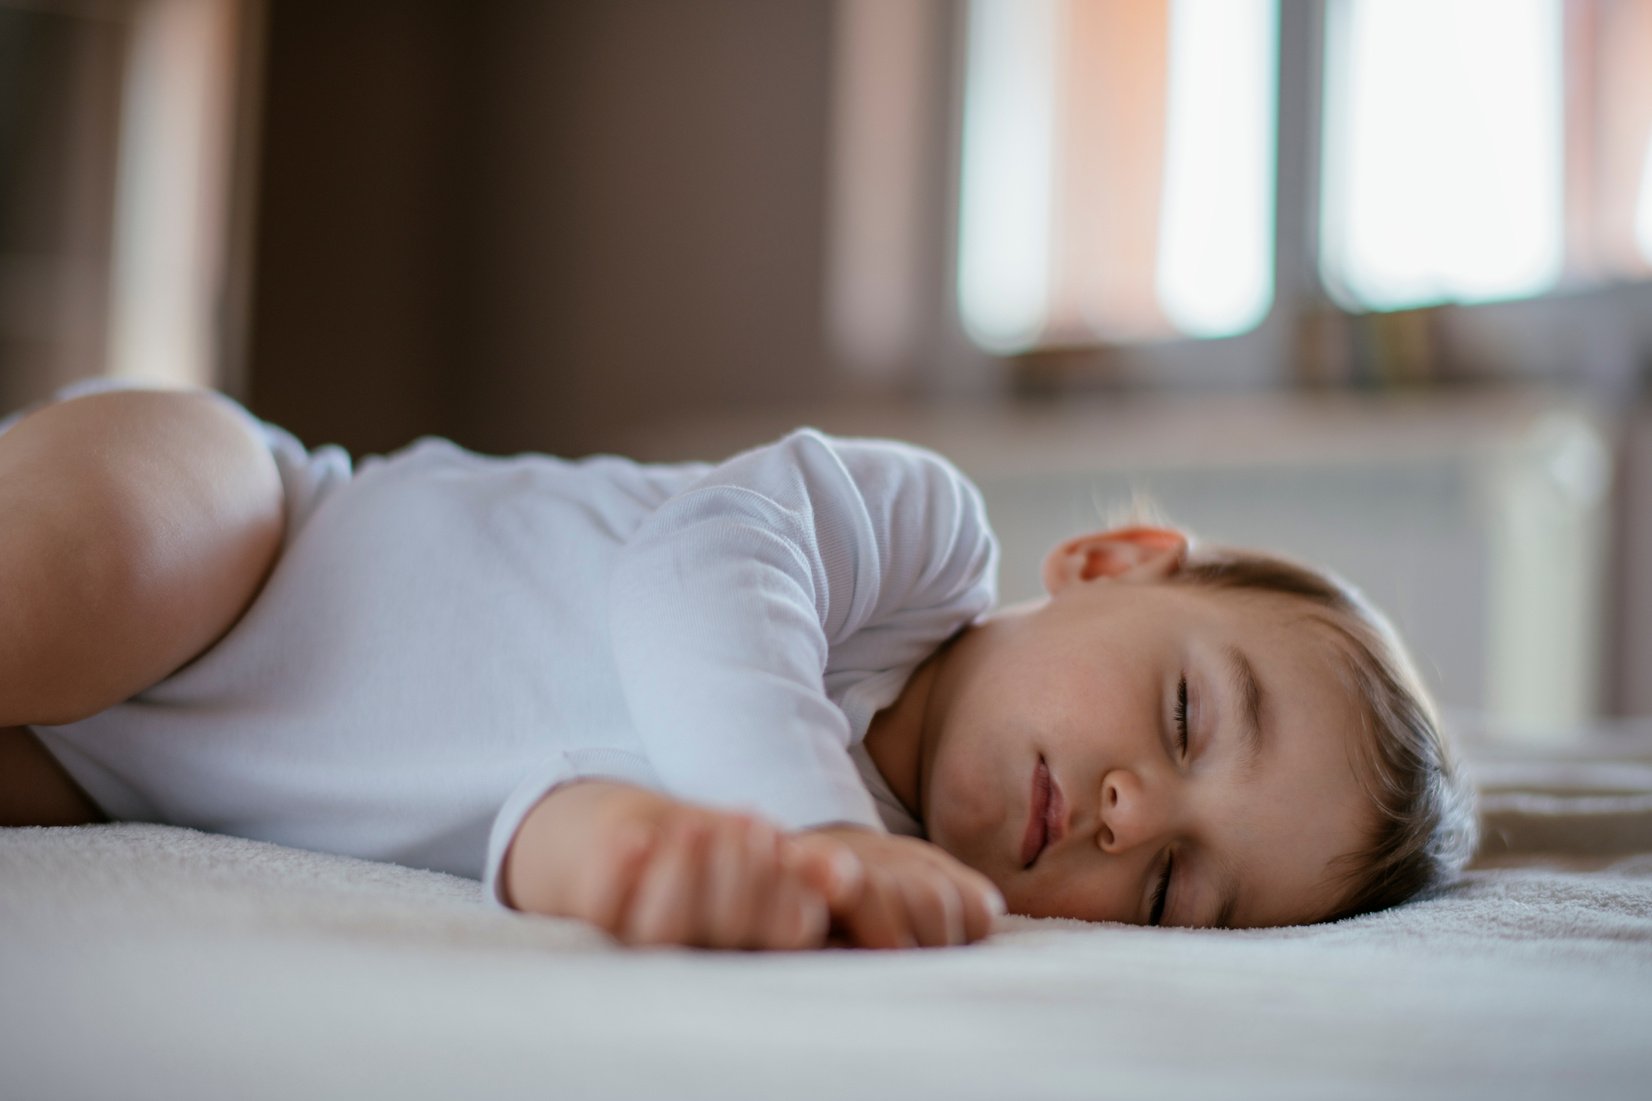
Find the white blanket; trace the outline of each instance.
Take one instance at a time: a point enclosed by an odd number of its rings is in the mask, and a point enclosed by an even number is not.
[[[0,1098],[769,1098],[1652,1097],[1652,782],[1652,756],[1641,747],[1563,764],[1519,754],[1486,754],[1477,765],[1494,833],[1485,864],[1444,896],[1335,925],[1264,931],[1183,931],[1005,918],[989,941],[971,948],[890,953],[835,951],[788,955],[622,950],[581,925],[490,910],[469,880],[163,827],[141,825],[0,831]]]

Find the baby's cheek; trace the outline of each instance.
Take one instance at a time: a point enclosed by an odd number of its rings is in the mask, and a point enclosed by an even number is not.
[[[1002,832],[1006,813],[1001,799],[970,769],[957,767],[956,759],[939,761],[929,780],[929,790],[926,794],[925,825],[928,838],[964,863],[990,876],[998,872],[998,834]]]
[[[963,864],[985,875],[1001,888],[1001,869],[985,858],[989,851],[983,844],[979,832],[971,829],[943,810],[933,814],[926,824],[926,839]]]

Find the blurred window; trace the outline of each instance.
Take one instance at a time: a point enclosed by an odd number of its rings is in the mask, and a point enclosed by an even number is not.
[[[1277,14],[1276,0],[970,0],[962,160],[958,295],[965,326],[977,343],[1002,354],[1051,345],[1237,335],[1258,325],[1272,304]]]
[[[1327,11],[1321,266],[1327,290],[1346,308],[1392,309],[1449,301],[1465,302],[1533,296],[1553,287],[1560,275],[1562,258],[1562,169],[1561,4],[1552,0],[1337,0]]]
[[[1533,297],[1565,286],[1652,273],[1652,0],[1332,0],[1326,20],[1321,275],[1328,292],[1345,308],[1379,310]]]

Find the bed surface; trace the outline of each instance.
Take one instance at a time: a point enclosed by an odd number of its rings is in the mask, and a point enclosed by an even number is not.
[[[482,904],[477,883],[442,875],[146,824],[0,831],[0,1098],[520,1097],[661,1098],[1649,1097],[1652,1093],[1652,746],[1643,736],[1556,758],[1526,751],[1483,752],[1476,760],[1492,836],[1483,864],[1443,896],[1334,925],[1263,931],[1181,931],[1007,917],[987,942],[970,948],[898,953],[836,951],[790,955],[621,950],[578,924],[500,912]]]

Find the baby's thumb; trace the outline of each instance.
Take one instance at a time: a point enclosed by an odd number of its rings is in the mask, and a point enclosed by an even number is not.
[[[837,844],[805,845],[802,856],[802,873],[806,883],[823,896],[831,910],[835,911],[852,904],[859,895],[864,881],[864,868],[858,857],[847,847]]]

